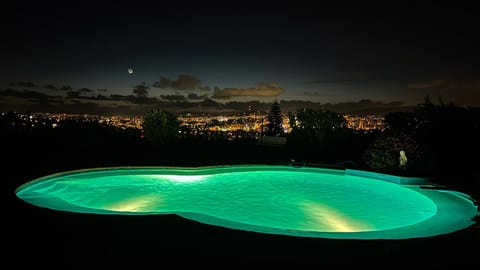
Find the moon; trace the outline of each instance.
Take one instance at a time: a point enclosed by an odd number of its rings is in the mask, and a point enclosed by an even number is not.
[[[129,74],[133,74],[134,71],[133,68],[128,68],[128,72]]]

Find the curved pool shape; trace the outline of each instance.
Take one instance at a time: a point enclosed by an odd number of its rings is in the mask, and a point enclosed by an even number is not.
[[[356,171],[313,168],[296,168],[288,166],[222,166],[197,168],[145,167],[132,167],[82,170],[55,174],[32,181],[19,187],[16,191],[18,197],[31,204],[57,210],[85,213],[108,214],[176,214],[199,222],[231,228],[265,233],[312,237],[360,239],[398,239],[430,236],[448,233],[468,227],[473,224],[472,218],[477,212],[471,197],[459,192],[422,188],[418,185],[403,185],[373,178],[371,173]]]

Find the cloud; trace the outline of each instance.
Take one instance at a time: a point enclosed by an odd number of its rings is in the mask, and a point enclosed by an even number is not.
[[[174,101],[185,101],[187,100],[185,96],[176,94],[174,95],[160,95],[161,98],[165,100]]]
[[[97,89],[98,92],[105,92],[108,90],[106,89]]]
[[[362,81],[364,81],[367,79],[365,78],[364,78],[352,76],[350,77],[336,77],[324,78],[312,81],[308,82],[310,83],[315,84],[333,84],[350,83]]]
[[[59,88],[59,89],[63,91],[70,91],[74,89],[70,86],[66,85],[65,85]]]
[[[163,77],[158,81],[154,82],[152,86],[158,88],[162,89],[183,90],[193,90],[210,91],[212,87],[208,86],[202,86],[201,80],[191,75],[185,74],[178,75],[178,79],[174,80],[167,78]]]
[[[192,93],[188,94],[187,98],[190,100],[202,100],[208,97],[206,96],[208,95],[199,95],[195,93]]]
[[[232,97],[248,96],[255,97],[272,97],[277,96],[283,93],[283,89],[279,85],[275,83],[258,83],[255,87],[247,88],[228,88],[220,89],[219,87],[215,87],[213,93],[212,98],[217,99],[229,99]]]
[[[384,71],[370,72],[367,71],[354,73],[350,74],[348,73],[341,75],[333,75],[321,77],[315,80],[308,81],[304,82],[307,84],[322,85],[330,86],[331,85],[342,85],[346,86],[372,84],[376,85],[379,84],[388,84],[400,82],[404,82],[411,79],[411,76],[407,76],[406,74],[395,72],[397,73],[393,73],[387,70],[382,70]]]
[[[81,88],[77,90],[81,93],[91,93],[94,91],[88,88]]]
[[[113,100],[126,100],[127,98],[128,97],[123,95],[117,94],[111,94],[109,98]]]
[[[57,89],[55,85],[51,84],[47,84],[42,87],[46,88],[44,89],[55,90]]]
[[[222,104],[208,98],[200,102],[188,101],[185,96],[177,94],[171,95],[160,95],[161,99],[156,97],[138,97],[132,94],[128,95],[113,94],[108,96],[94,95],[81,96],[80,93],[90,93],[86,91],[72,90],[67,93],[67,97],[47,94],[26,89],[21,91],[10,88],[0,90],[0,111],[42,111],[72,113],[113,114],[123,114],[140,115],[152,108],[164,108],[174,112],[244,112],[249,106],[254,110],[265,111],[271,108],[271,104],[258,101],[250,101],[246,102],[232,101]],[[330,103],[321,103],[310,101],[292,101],[280,100],[282,112],[294,112],[301,108],[327,109],[342,113],[359,114],[384,113],[406,108],[402,102],[381,102],[369,100],[361,100],[356,102]],[[192,93],[188,96],[195,98],[204,96]],[[217,88],[220,91],[226,90]],[[251,87],[246,89],[250,91]]]
[[[0,111],[19,111],[28,112],[47,111],[51,111],[47,108],[57,105],[61,103],[62,97],[49,95],[45,93],[24,89],[20,91],[9,88],[2,90],[0,90],[0,98],[3,102],[3,104],[0,103]]]
[[[326,97],[326,95],[316,91],[312,92],[309,92],[307,91],[303,93],[306,96],[313,96],[320,97],[318,96],[322,97]]]
[[[361,115],[384,115],[391,112],[410,110],[414,107],[407,105],[401,101],[394,101],[388,102],[365,100],[361,100],[357,102],[342,102],[334,104],[331,104],[331,106],[326,106],[323,108],[329,109],[338,113],[346,114]]]
[[[134,86],[133,91],[133,92],[136,96],[140,98],[142,97],[144,98],[148,96],[148,90],[151,88],[144,82],[141,83],[141,84]]]
[[[458,105],[476,106],[480,106],[480,79],[444,79],[439,79],[420,81],[408,84],[407,87],[413,91],[426,95],[433,96],[437,95],[446,101],[451,101]]]
[[[138,96],[134,95],[127,95],[111,94],[108,99],[112,101],[122,101],[129,102],[133,104],[157,104],[159,100],[155,97]]]
[[[163,77],[161,77],[159,81],[155,81],[152,85],[152,86],[157,88],[166,89],[171,88],[171,80]]]
[[[0,91],[0,96],[9,96],[21,98],[32,99],[47,99],[52,97],[52,96],[42,93],[35,91],[24,89],[23,91],[19,91],[9,88]]]
[[[76,98],[84,96],[89,93],[90,93],[94,92],[90,89],[88,88],[81,88],[77,90],[71,90],[67,92],[67,97],[70,98]]]
[[[406,86],[411,89],[448,89],[452,90],[473,89],[480,89],[480,80],[464,80],[442,79],[436,79],[434,80],[420,81],[418,82],[410,83]]]
[[[67,92],[67,97],[70,98],[76,98],[80,96],[80,92],[78,91],[72,90]]]
[[[109,98],[108,97],[101,94],[98,94],[95,98],[98,100],[108,100]]]
[[[197,90],[206,91],[211,91],[212,90],[210,86],[202,86],[197,88],[199,89]]]
[[[437,79],[439,80],[422,81],[411,83],[408,84],[407,87],[413,89],[423,89],[440,87],[443,88],[448,84],[448,81],[443,79]]]
[[[37,87],[37,85],[31,82],[18,82],[17,84],[13,83],[12,83],[9,85],[15,86],[26,87],[30,88]]]

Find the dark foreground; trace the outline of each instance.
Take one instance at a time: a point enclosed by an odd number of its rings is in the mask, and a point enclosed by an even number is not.
[[[115,215],[111,216],[68,213],[38,208],[19,200],[14,202],[15,210],[12,230],[8,234],[9,240],[8,259],[14,259],[15,264],[33,263],[37,266],[59,266],[66,267],[81,264],[93,265],[101,263],[118,266],[126,265],[205,266],[217,267],[248,265],[278,265],[289,263],[302,266],[336,264],[375,265],[396,266],[400,265],[413,266],[419,264],[429,266],[472,264],[477,263],[479,237],[478,228],[471,228],[447,235],[427,238],[402,240],[349,240],[300,238],[240,231],[202,224],[173,215],[131,216]]]
[[[110,268],[114,266],[166,266],[167,270],[175,267],[204,268],[218,268],[246,266],[263,268],[278,267],[290,264],[294,267],[328,265],[416,266],[475,265],[478,261],[478,248],[480,241],[479,227],[473,227],[447,235],[425,238],[402,240],[348,240],[301,238],[241,231],[202,224],[174,215],[137,216],[80,214],[55,211],[29,205],[16,197],[14,191],[18,186],[33,179],[57,172],[93,167],[157,165],[197,166],[204,165],[258,163],[287,161],[293,156],[291,151],[279,148],[264,148],[251,145],[229,146],[195,146],[184,145],[169,150],[134,147],[127,149],[122,145],[109,148],[89,147],[59,147],[27,140],[28,144],[19,142],[9,143],[5,140],[2,185],[2,198],[6,199],[6,210],[2,215],[4,238],[2,242],[4,247],[2,264],[19,266],[50,267],[68,268],[83,265],[93,267],[104,265]]]

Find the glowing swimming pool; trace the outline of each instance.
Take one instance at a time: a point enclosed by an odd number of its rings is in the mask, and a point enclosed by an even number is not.
[[[226,166],[221,167],[186,168],[146,167],[95,169],[60,173],[41,178],[22,185],[15,191],[18,197],[31,204],[57,210],[85,213],[108,214],[176,214],[199,222],[231,228],[265,233],[312,237],[364,239],[396,239],[431,236],[453,232],[473,225],[472,217],[477,213],[471,197],[459,192],[422,188],[418,185],[403,185],[373,178],[371,173],[356,171],[313,168],[295,168],[287,166]]]

